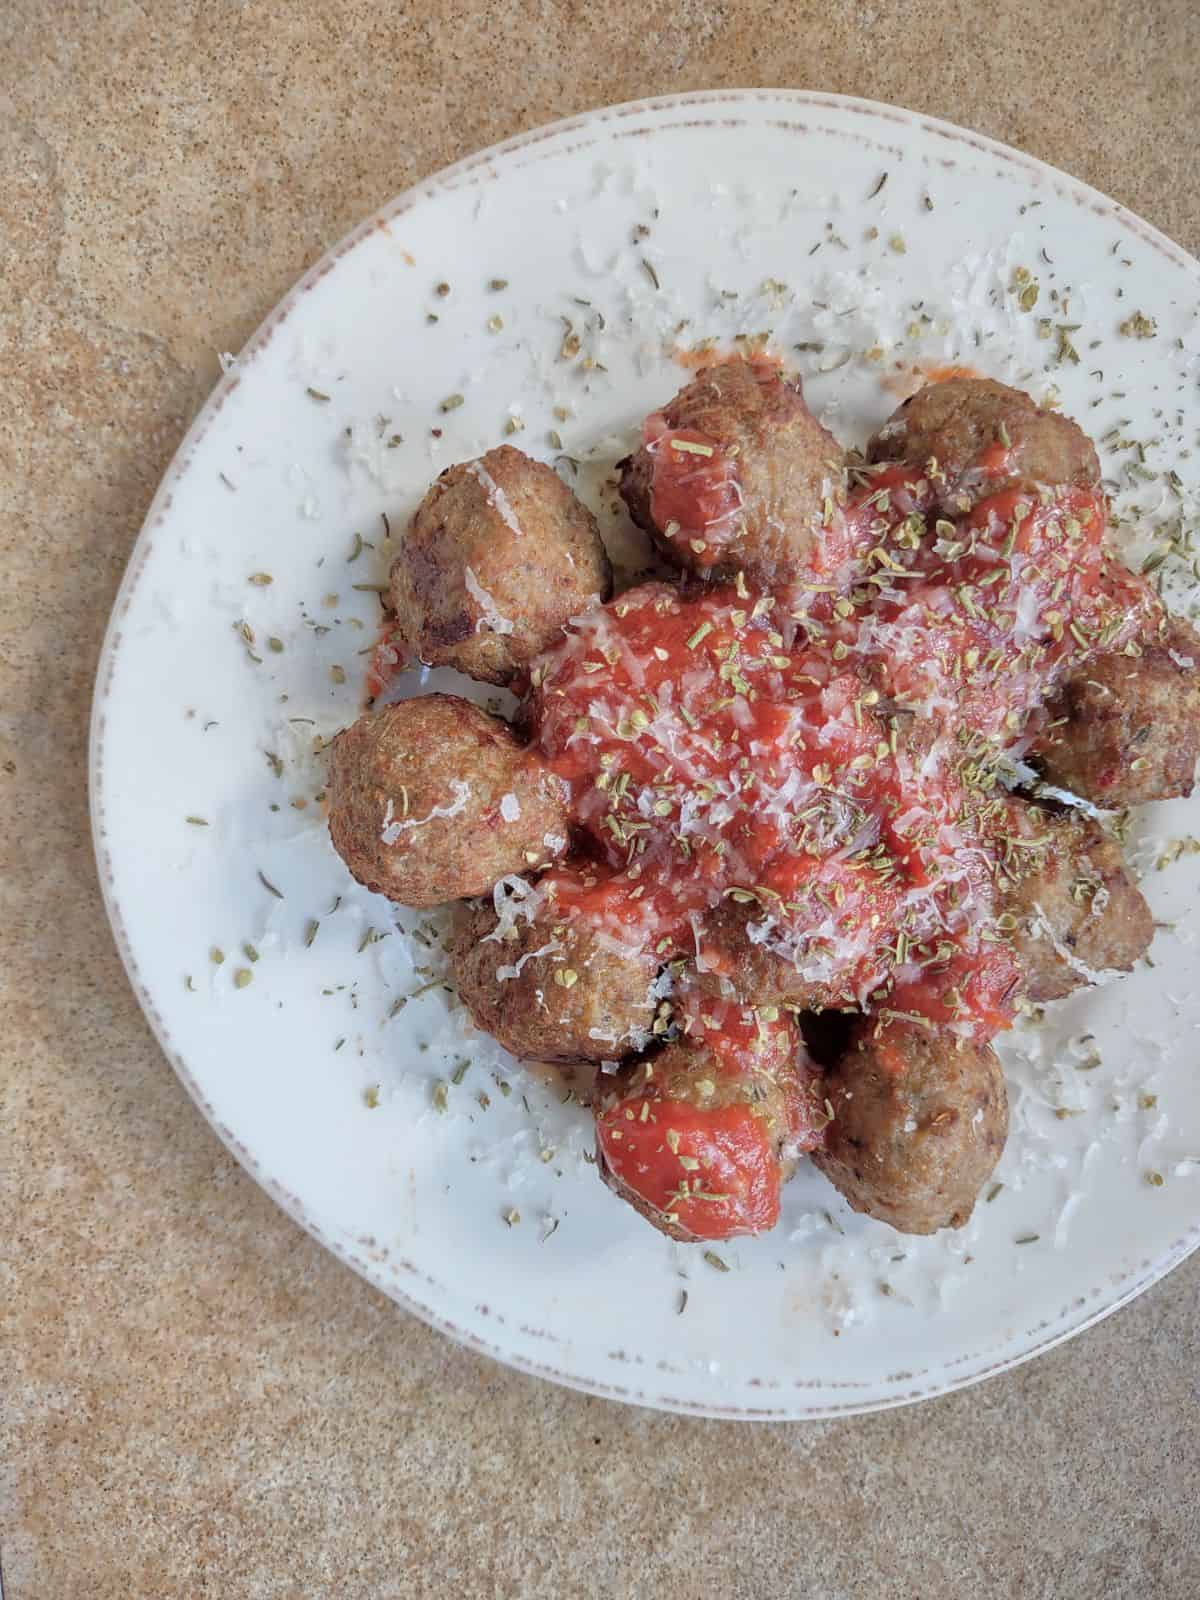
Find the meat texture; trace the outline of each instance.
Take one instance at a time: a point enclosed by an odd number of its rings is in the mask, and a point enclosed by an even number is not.
[[[1161,629],[1141,646],[1141,654],[1100,654],[1065,684],[1047,706],[1052,723],[1034,752],[1048,781],[1092,801],[1098,807],[1112,809],[1191,795],[1200,747],[1200,635],[1179,617],[1167,617]]]
[[[1071,484],[1092,489],[1100,484],[1100,469],[1094,445],[1072,419],[1037,406],[1028,394],[987,378],[955,378],[925,386],[901,405],[868,442],[869,461],[906,461],[928,469],[940,505],[952,516],[969,510],[978,500],[1008,487]]]
[[[1128,972],[1149,947],[1154,931],[1149,906],[1129,874],[1119,844],[1095,822],[1075,813],[1060,814],[1015,801],[1009,808],[1008,844],[1001,857],[998,911],[1021,968],[1024,995],[1034,1003],[1060,999],[1110,971]]]
[[[434,694],[393,704],[362,716],[332,741],[328,778],[329,830],[334,845],[357,881],[403,905],[425,908],[488,891],[500,878],[548,863],[567,851],[569,826],[561,784],[532,753],[525,750],[507,724],[458,696]]]
[[[658,1003],[653,989],[657,968],[651,960],[612,951],[583,923],[555,916],[552,906],[543,907],[538,916],[501,923],[492,904],[461,909],[450,949],[454,982],[475,1023],[517,1057],[560,1063],[615,1061],[643,1048],[650,1042]]]
[[[651,533],[669,560],[705,578],[726,579],[741,571],[759,582],[787,582],[805,570],[829,506],[845,484],[842,448],[808,411],[798,384],[770,363],[738,360],[704,368],[655,418],[659,431],[621,465],[621,490],[635,523]]]
[[[1007,1099],[1001,1063],[989,1045],[980,1046],[903,1021],[863,1019],[826,1085],[833,1111],[823,1147],[814,1152],[813,1161],[856,1210],[889,1223],[901,1233],[926,1234],[967,1223],[979,1193],[1001,1155],[1007,1135]]]
[[[611,594],[612,574],[594,518],[552,469],[510,446],[500,446],[479,459],[449,467],[430,488],[412,520],[390,574],[389,599],[400,640],[408,651],[425,664],[452,667],[478,680],[506,686],[521,676],[535,656],[555,642],[565,622]]]

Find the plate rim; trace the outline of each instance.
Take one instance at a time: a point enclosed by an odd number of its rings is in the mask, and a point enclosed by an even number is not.
[[[893,104],[822,91],[781,88],[703,89],[616,103],[557,119],[502,140],[418,179],[349,230],[306,269],[264,317],[207,397],[164,471],[128,557],[107,622],[97,660],[88,732],[88,794],[93,852],[102,901],[126,976],[153,1036],[194,1105],[234,1159],[296,1225],[395,1304],[456,1343],[518,1371],[599,1398],[687,1416],[762,1422],[829,1420],[895,1409],[965,1389],[1023,1364],[1097,1325],[1165,1277],[1200,1247],[1200,1214],[1187,1232],[1128,1274],[1114,1298],[1088,1312],[1082,1299],[1041,1324],[1054,1329],[1019,1352],[985,1361],[986,1355],[960,1357],[935,1380],[869,1399],[804,1403],[801,1390],[791,1403],[750,1406],[691,1401],[678,1394],[657,1394],[563,1370],[497,1344],[455,1324],[344,1241],[327,1234],[306,1211],[303,1201],[272,1176],[215,1112],[195,1074],[175,1048],[149,988],[143,983],[118,900],[112,865],[104,845],[105,708],[126,617],[146,565],[152,541],[199,446],[251,361],[264,349],[297,304],[357,246],[418,204],[507,158],[553,140],[627,118],[657,116],[676,110],[770,106],[847,111],[964,144],[1036,177],[1119,224],[1200,281],[1200,260],[1124,205],[1040,158],[943,119]],[[779,1398],[780,1388],[763,1386],[763,1397]]]

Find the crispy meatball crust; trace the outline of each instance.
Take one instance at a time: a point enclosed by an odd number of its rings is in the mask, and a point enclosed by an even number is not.
[[[654,962],[608,951],[582,923],[555,920],[546,909],[533,921],[517,923],[512,939],[492,939],[498,920],[492,905],[461,908],[450,945],[450,960],[456,986],[476,1025],[490,1034],[516,1057],[558,1063],[595,1062],[620,1059],[644,1047],[650,1038],[657,1001],[651,991],[657,970]]]
[[[813,1012],[839,1005],[839,992],[830,983],[805,977],[794,962],[768,942],[753,942],[749,936],[749,925],[763,922],[764,914],[759,906],[747,907],[727,900],[705,917],[700,944],[700,957],[696,964],[695,981],[701,992],[724,998],[732,996],[749,1005],[781,1005]]]
[[[923,467],[933,457],[940,473],[932,479],[944,509],[953,513],[969,510],[979,499],[1008,487],[1024,484],[1099,486],[1099,462],[1092,442],[1070,418],[1039,408],[1028,394],[989,379],[955,378],[927,385],[902,404],[867,443],[869,461],[907,461]],[[1006,454],[1000,471],[989,465],[986,455],[997,447]]]
[[[749,1070],[734,1073],[724,1070],[710,1047],[685,1041],[673,1042],[658,1053],[602,1083],[593,1104],[598,1118],[619,1116],[621,1107],[648,1097],[713,1113],[734,1105],[745,1105],[764,1129],[777,1167],[777,1184],[788,1180],[796,1168],[796,1158],[785,1151],[791,1131],[784,1075],[791,1067],[791,1052],[781,1053],[777,1041],[765,1042],[760,1059]],[[697,1242],[701,1238],[653,1204],[614,1171],[605,1156],[603,1142],[597,1138],[597,1166],[604,1183],[654,1227],[679,1242]]]
[[[1025,997],[1039,1004],[1064,997],[1108,969],[1128,972],[1153,941],[1153,919],[1145,899],[1129,875],[1119,845],[1094,822],[1073,814],[1059,815],[1019,802],[1010,809],[1018,830],[1028,839],[1049,839],[1049,844],[1029,856],[1024,850],[1012,852],[1011,859],[1019,875],[1005,880],[997,910],[1016,919],[1016,927],[1008,935],[1021,967]],[[1023,857],[1031,864],[1021,871]]]
[[[1064,686],[1048,706],[1053,725],[1035,750],[1046,779],[1086,798],[1101,808],[1118,808],[1191,795],[1200,747],[1200,635],[1179,617],[1167,617],[1161,635],[1142,645],[1142,655],[1104,654],[1095,658]]]
[[[669,429],[696,430],[726,456],[733,451],[742,503],[731,540],[722,546],[718,563],[694,553],[686,533],[670,538],[656,522],[651,505],[655,458],[645,446],[621,463],[621,492],[636,524],[651,534],[669,560],[709,579],[728,579],[741,570],[761,580],[786,581],[802,572],[822,522],[825,499],[841,489],[844,481],[844,455],[835,438],[815,420],[803,399],[798,383],[768,364],[736,360],[704,368],[662,411]]]
[[[555,642],[565,621],[611,594],[612,575],[595,519],[551,468],[503,445],[474,461],[451,466],[438,477],[415,513],[390,573],[389,598],[404,645],[424,663],[453,667],[478,680],[504,685],[519,677],[534,657]]]
[[[503,876],[549,862],[567,850],[568,820],[561,784],[524,750],[507,724],[457,696],[435,694],[390,705],[361,717],[332,741],[328,779],[329,825],[333,845],[359,883],[401,904],[422,909],[487,891]]]
[[[903,1233],[928,1234],[945,1227],[961,1227],[968,1221],[981,1188],[996,1165],[1007,1137],[1007,1099],[1002,1069],[994,1050],[901,1022],[879,1024],[866,1018],[853,1034],[846,1052],[825,1083],[835,1115],[812,1159],[855,1210],[887,1222]]]

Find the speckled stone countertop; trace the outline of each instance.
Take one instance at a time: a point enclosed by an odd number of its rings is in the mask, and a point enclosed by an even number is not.
[[[303,268],[355,221],[415,179],[491,141],[573,111],[668,90],[762,84],[815,87],[895,101],[968,124],[1050,160],[1124,201],[1195,252],[1200,244],[1194,141],[1200,14],[1193,0],[856,3],[520,4],[135,0],[8,0],[0,15],[0,990],[0,1553],[5,1600],[467,1596],[743,1597],[972,1596],[1157,1600],[1200,1593],[1199,1258],[1102,1326],[1012,1375],[916,1409],[821,1425],[749,1426],[654,1416],[549,1387],[471,1356],[402,1314],[299,1231],[232,1162],[187,1100],[143,1023],[111,943],[93,875],[85,793],[85,736],[92,677],[109,605],[156,482],[217,374],[216,351],[237,347]]]

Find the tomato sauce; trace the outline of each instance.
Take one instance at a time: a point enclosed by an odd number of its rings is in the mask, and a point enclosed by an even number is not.
[[[373,701],[387,691],[396,677],[408,664],[409,652],[395,624],[387,621],[382,628],[370,657],[366,678],[366,691],[368,702]]]
[[[596,1117],[599,1153],[613,1175],[679,1229],[698,1239],[719,1240],[773,1229],[779,1218],[782,1169],[763,1120],[744,1102],[709,1110],[649,1093],[618,1104]],[[673,1140],[668,1144],[663,1116],[668,1116]]]
[[[643,423],[643,447],[651,463],[650,508],[653,520],[665,542],[679,548],[692,570],[702,571],[724,563],[730,543],[737,537],[743,500],[739,477],[738,445],[728,444],[694,428],[671,427],[664,413],[654,412]],[[768,388],[778,382],[780,368],[777,359],[758,354],[746,363],[759,385]]]
[[[652,462],[651,513],[665,540],[687,551],[689,559],[697,568],[711,567],[722,560],[726,547],[736,534],[736,518],[742,502],[735,461],[716,441],[693,429],[670,428],[664,416],[657,413],[648,417],[643,430],[643,442]]]
[[[828,506],[802,578],[772,591],[737,581],[693,590],[651,582],[579,618],[533,671],[527,708],[537,749],[567,786],[583,854],[542,879],[559,909],[631,949],[677,965],[676,1023],[690,1040],[718,1053],[731,1073],[763,1071],[739,1049],[739,1029],[761,1027],[761,997],[734,994],[720,1018],[689,989],[696,968],[736,990],[740,957],[718,912],[732,902],[745,917],[743,937],[797,973],[812,1004],[912,1019],[982,1042],[1013,1022],[1020,974],[997,918],[997,867],[1005,848],[1008,805],[995,773],[1003,757],[1021,757],[1041,729],[1051,688],[1099,650],[1139,653],[1136,641],[1159,611],[1153,591],[1104,552],[1105,498],[1087,488],[1012,489],[1007,449],[997,442],[975,464],[985,494],[969,512],[946,518],[922,466],[896,463],[856,470],[852,490]],[[601,1153],[613,1172],[687,1232],[712,1239],[769,1227],[778,1213],[779,1156],[761,1117],[738,1096],[711,1106],[668,1100],[652,1077],[599,1117]],[[669,538],[689,540],[700,565],[717,563],[738,531],[737,463],[704,437],[648,419],[654,517]],[[798,1075],[792,1074],[798,1146],[820,1137]],[[704,1197],[680,1189],[679,1152],[703,1165]]]
[[[949,364],[927,364],[919,368],[926,383],[938,383],[958,378],[978,379],[984,375],[969,365],[951,363]]]
[[[1157,602],[1149,588],[1105,556],[1103,496],[1073,486],[1039,493],[1003,488],[952,521],[934,513],[931,486],[916,467],[889,465],[864,472],[815,548],[811,578],[773,593],[753,589],[743,580],[689,594],[667,584],[647,584],[580,618],[535,672],[529,709],[541,755],[567,784],[589,858],[556,870],[547,880],[563,909],[662,959],[694,958],[705,942],[704,917],[727,899],[747,908],[751,932],[826,987],[829,1003],[864,1009],[891,1006],[984,1039],[1011,1021],[1016,969],[994,932],[993,864],[1004,808],[985,802],[998,753],[1027,748],[1051,683],[1096,650],[1130,647]],[[1006,463],[999,456],[983,470],[1003,478]]]
[[[819,1080],[808,1070],[795,1025],[788,1017],[718,1001],[698,1001],[694,995],[684,1000],[689,1036],[698,1053],[690,1082],[661,1076],[653,1061],[636,1076],[632,1089],[603,1106],[596,1117],[599,1156],[610,1174],[660,1214],[675,1231],[697,1238],[718,1240],[769,1229],[778,1221],[781,1185],[791,1162],[819,1145],[828,1114],[818,1092]]]

